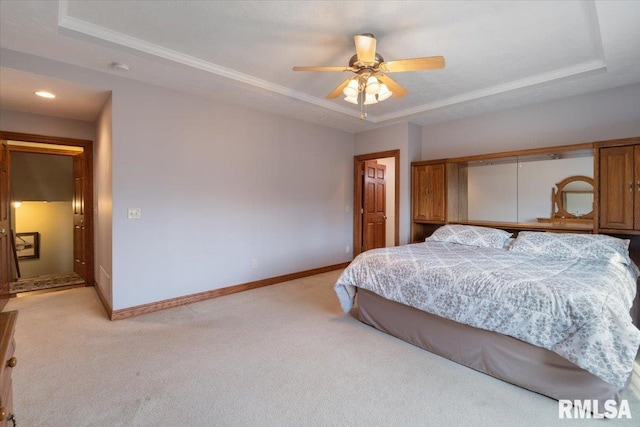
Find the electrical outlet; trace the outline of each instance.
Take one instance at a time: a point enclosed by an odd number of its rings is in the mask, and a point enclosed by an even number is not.
[[[252,268],[256,268],[258,267],[258,263],[256,259],[253,259],[251,265]]]
[[[350,252],[350,248],[351,247],[347,246],[346,245],[345,252],[346,253],[348,254]]]
[[[141,217],[141,209],[139,208],[128,208],[128,219],[140,219]]]

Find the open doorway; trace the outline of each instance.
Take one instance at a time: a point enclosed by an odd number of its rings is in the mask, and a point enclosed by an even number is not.
[[[372,248],[381,247],[397,246],[399,242],[399,173],[400,169],[399,158],[399,149],[390,151],[354,156],[354,230],[353,249],[354,257],[360,253]]]
[[[92,142],[90,141],[3,132],[0,136],[8,151],[8,179],[10,199],[10,214],[12,266],[9,294],[14,295],[56,289],[63,289],[75,286],[93,285],[93,269],[92,190]]]

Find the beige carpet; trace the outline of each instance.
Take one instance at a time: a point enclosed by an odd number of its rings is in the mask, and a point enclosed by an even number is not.
[[[15,410],[19,426],[305,426],[348,426],[501,426],[636,425],[640,416],[640,366],[636,366],[632,384],[624,397],[630,400],[633,420],[559,420],[557,402],[456,364],[377,331],[342,313],[331,288],[340,272],[333,272],[116,322],[108,321],[93,288],[80,288],[10,300],[6,310],[19,310],[16,336],[18,364],[13,373]]]

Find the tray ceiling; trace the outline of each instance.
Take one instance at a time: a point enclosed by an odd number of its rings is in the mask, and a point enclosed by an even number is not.
[[[423,125],[640,82],[640,2],[563,1],[559,2],[515,2],[469,1],[447,2],[343,2],[321,1],[287,2],[253,1],[186,2],[174,1],[116,2],[103,1],[17,2],[0,2],[0,45],[4,48],[24,52],[100,71],[115,73],[110,67],[114,61],[125,62],[131,70],[121,76],[345,130],[355,132],[400,121],[408,121]],[[376,34],[378,51],[387,60],[439,55],[447,58],[444,70],[392,74],[394,79],[410,92],[403,98],[390,100],[368,107],[369,119],[361,123],[358,108],[339,99],[324,99],[349,73],[293,72],[291,68],[298,65],[346,65],[354,52],[353,35],[365,32]],[[0,107],[15,106],[11,91],[1,90]],[[19,78],[7,71],[0,73],[0,83],[5,88],[8,80]],[[109,88],[91,89],[97,99]],[[0,65],[11,68],[0,59]]]

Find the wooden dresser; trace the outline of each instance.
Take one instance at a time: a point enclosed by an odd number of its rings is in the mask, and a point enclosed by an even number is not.
[[[16,425],[13,410],[12,387],[12,381],[11,377],[13,368],[17,365],[17,358],[14,356],[15,348],[14,332],[18,311],[1,312],[0,315],[0,386],[0,427]]]

